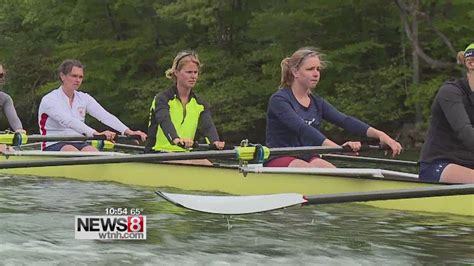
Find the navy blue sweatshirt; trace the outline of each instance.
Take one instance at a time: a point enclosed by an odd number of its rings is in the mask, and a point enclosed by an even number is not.
[[[271,148],[276,147],[322,146],[323,141],[328,138],[319,131],[323,119],[346,130],[353,134],[360,136],[366,136],[369,125],[355,118],[342,113],[321,97],[310,94],[311,101],[309,107],[304,107],[297,101],[290,88],[282,88],[271,96],[269,103],[267,114],[266,135],[266,145]]]

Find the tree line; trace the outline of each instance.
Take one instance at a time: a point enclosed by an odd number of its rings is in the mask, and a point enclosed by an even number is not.
[[[473,41],[474,2],[465,0],[364,0],[174,0],[0,0],[0,60],[7,68],[7,84],[2,88],[13,97],[19,115],[29,132],[37,132],[37,108],[42,96],[60,85],[55,70],[65,58],[77,58],[85,64],[85,78],[82,89],[92,95],[107,109],[133,128],[146,129],[150,105],[154,95],[171,85],[171,81],[163,76],[178,51],[188,49],[197,51],[204,65],[196,89],[212,106],[213,117],[220,134],[227,141],[234,143],[245,137],[255,142],[264,142],[266,107],[271,94],[278,89],[280,78],[280,61],[299,47],[316,45],[325,55],[330,64],[323,72],[315,93],[324,97],[340,110],[400,137],[410,141],[419,141],[429,117],[430,106],[436,91],[445,79],[462,76],[461,68],[455,63],[455,53]],[[346,138],[338,129],[325,124],[324,129],[330,134]]]

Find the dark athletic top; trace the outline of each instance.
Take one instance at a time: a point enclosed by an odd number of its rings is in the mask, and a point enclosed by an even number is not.
[[[290,88],[282,88],[271,96],[269,103],[267,114],[266,137],[266,145],[269,147],[288,147],[311,146],[320,146],[327,137],[320,132],[320,126],[323,120],[327,120],[329,122],[349,131],[351,133],[360,136],[366,136],[367,131],[370,126],[363,122],[355,118],[342,113],[321,97],[310,94],[310,104],[307,108],[303,106],[297,101]]]
[[[474,169],[474,95],[468,83],[467,79],[462,79],[446,81],[439,90],[432,105],[431,112],[432,116],[429,129],[422,149],[420,162],[431,163],[436,160],[447,160]]]
[[[2,109],[4,114],[5,114],[12,130],[16,131],[14,130],[23,129],[22,124],[16,112],[12,98],[7,94],[3,92],[0,91],[0,109]]]

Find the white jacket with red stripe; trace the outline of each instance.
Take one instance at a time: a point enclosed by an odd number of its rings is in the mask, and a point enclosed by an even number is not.
[[[41,135],[52,135],[71,136],[78,135],[93,136],[95,130],[85,124],[85,119],[87,113],[106,125],[114,129],[123,134],[128,127],[124,124],[116,117],[103,108],[93,97],[86,93],[75,90],[72,105],[69,104],[69,97],[64,93],[62,86],[52,91],[43,97],[40,104],[38,114],[38,121]],[[44,148],[57,142],[47,142],[42,145]]]

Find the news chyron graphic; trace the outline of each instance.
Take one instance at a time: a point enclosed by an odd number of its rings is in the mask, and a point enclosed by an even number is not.
[[[124,215],[83,216],[75,216],[75,238],[78,239],[105,240],[146,240],[147,233],[146,228],[146,216],[142,215],[128,215],[127,209],[119,208],[121,212],[115,211],[116,209],[109,208],[105,210],[107,214],[126,214]],[[138,211],[133,214],[139,214]]]

